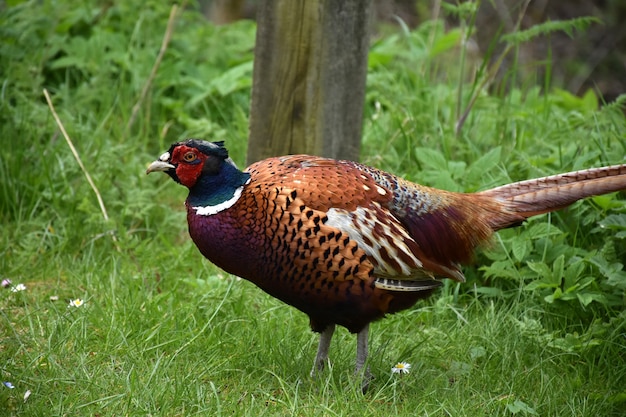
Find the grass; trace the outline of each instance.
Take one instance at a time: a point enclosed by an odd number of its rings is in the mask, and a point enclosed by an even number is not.
[[[11,3],[0,11],[0,135],[4,138],[0,150],[0,278],[27,285],[25,291],[0,290],[0,381],[10,381],[16,388],[0,387],[0,415],[324,415],[428,415],[481,416],[541,415],[622,416],[626,398],[626,298],[626,213],[622,194],[591,199],[563,212],[531,220],[519,229],[502,231],[489,249],[478,252],[475,267],[466,267],[467,284],[448,283],[434,298],[372,325],[369,366],[376,378],[365,396],[352,375],[356,339],[341,328],[331,346],[332,367],[316,380],[308,376],[317,342],[305,316],[266,295],[251,284],[224,274],[201,257],[187,236],[183,203],[185,191],[167,179],[144,176],[145,167],[174,141],[191,136],[226,141],[234,159],[241,165],[245,155],[254,25],[249,22],[213,28],[192,7],[180,12],[168,50],[131,129],[126,127],[155,61],[171,8],[157,1],[139,9],[122,0],[105,7],[89,2]],[[460,70],[458,45],[465,33],[456,29],[445,31],[440,22],[428,22],[411,32],[392,31],[373,42],[370,57],[362,161],[417,181],[452,190],[475,191],[511,181],[575,169],[622,162],[626,151],[626,123],[622,100],[599,107],[594,92],[578,98],[556,88],[541,90],[550,80],[523,79],[495,94],[467,81],[472,62]],[[104,220],[95,195],[56,126],[41,92],[49,89],[53,103],[105,203],[110,219]],[[391,375],[391,367],[401,360],[412,364],[409,375]],[[477,99],[458,133],[457,122],[475,94]],[[82,307],[68,307],[70,299],[86,300]]]

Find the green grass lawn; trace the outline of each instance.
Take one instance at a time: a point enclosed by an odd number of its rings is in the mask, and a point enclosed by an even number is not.
[[[227,275],[203,259],[188,237],[183,203],[186,191],[163,176],[144,176],[145,167],[173,142],[189,136],[225,141],[236,163],[244,165],[255,25],[248,21],[215,28],[191,8],[180,14],[159,70],[131,125],[130,116],[155,62],[171,7],[165,4],[118,1],[104,7],[96,2],[9,2],[0,8],[0,223],[0,278],[12,281],[0,291],[0,380],[14,387],[0,386],[0,416],[158,416],[218,415],[379,416],[611,416],[626,415],[626,210],[623,192],[590,199],[562,212],[533,219],[517,229],[502,231],[466,270],[467,284],[447,283],[434,297],[371,326],[369,366],[375,378],[364,396],[353,374],[356,338],[340,328],[331,345],[332,367],[316,378],[308,377],[317,343],[305,315],[268,296],[248,282]],[[413,32],[392,30],[372,41],[361,161],[421,183],[457,191],[477,191],[512,181],[594,166],[623,163],[626,152],[625,96],[599,107],[594,91],[577,98],[522,70],[487,90],[481,62],[461,61],[462,30],[443,30],[441,22],[426,22]],[[110,219],[105,220],[96,197],[54,121],[42,89],[49,90],[54,106],[102,198]],[[391,367],[402,360],[411,364],[410,374],[392,374]],[[469,107],[468,117],[457,132],[458,120]]]

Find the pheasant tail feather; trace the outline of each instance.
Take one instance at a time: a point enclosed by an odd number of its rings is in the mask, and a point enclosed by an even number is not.
[[[583,198],[622,190],[626,188],[626,165],[617,165],[583,170],[518,182],[498,187],[475,194],[479,197],[485,197],[500,202],[504,207],[501,215],[496,214],[490,218],[491,227],[496,230],[512,226],[520,221],[529,217],[561,209]]]

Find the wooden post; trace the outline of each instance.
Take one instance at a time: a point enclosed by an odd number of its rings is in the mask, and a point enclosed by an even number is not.
[[[371,0],[260,0],[258,4],[257,27],[250,122],[250,133],[247,159],[249,163],[271,156],[299,153],[305,153],[342,159],[359,159],[369,40],[368,34]]]

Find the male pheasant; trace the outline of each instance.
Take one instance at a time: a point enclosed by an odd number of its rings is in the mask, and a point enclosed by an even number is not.
[[[189,139],[175,144],[148,167],[147,172],[162,171],[190,190],[186,202],[189,233],[202,254],[222,269],[252,282],[271,295],[309,315],[311,328],[321,334],[312,374],[324,367],[335,325],[340,325],[357,334],[356,371],[361,370],[367,357],[369,323],[392,313],[409,308],[441,285],[440,277],[464,281],[460,265],[470,261],[475,248],[489,239],[494,231],[519,224],[528,217],[562,208],[582,198],[626,189],[626,164],[585,170],[514,183],[472,194],[448,192],[412,183],[388,173],[357,163],[304,155],[274,157],[256,163],[241,172],[231,160],[223,143]]]

